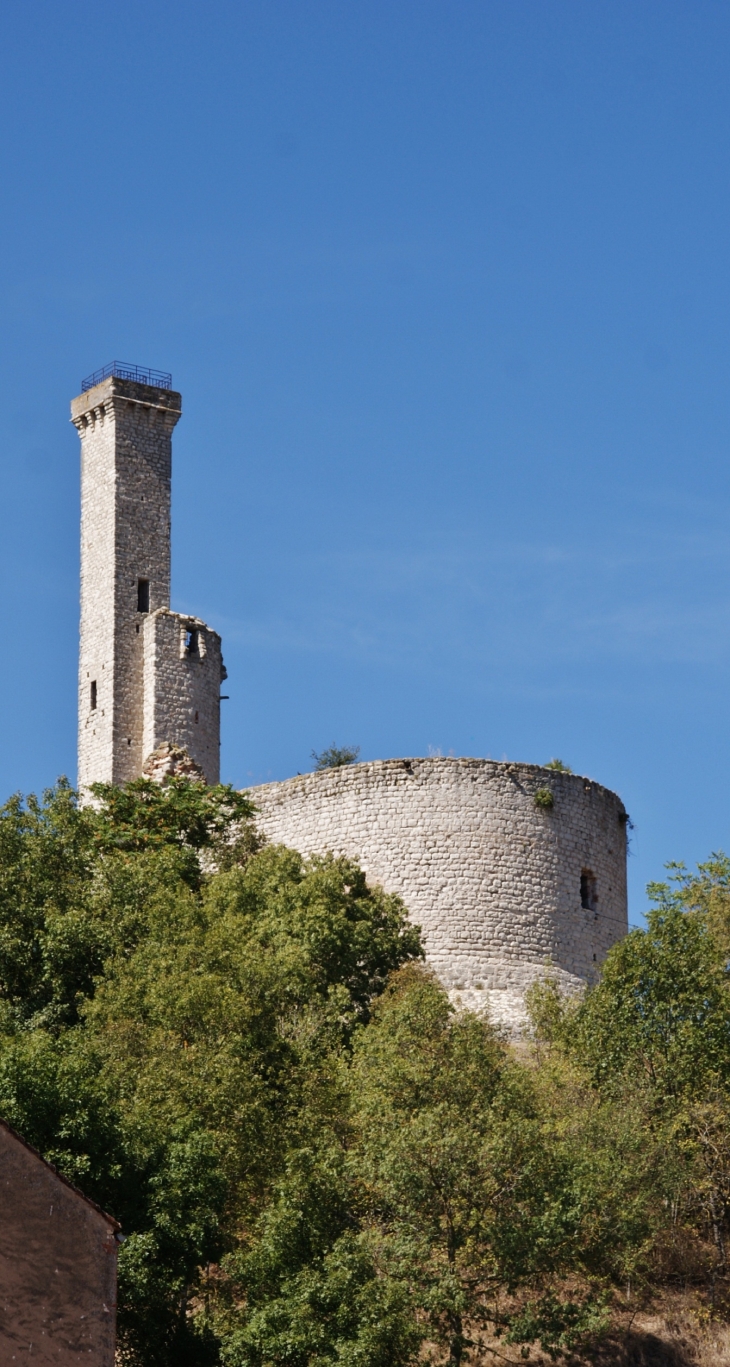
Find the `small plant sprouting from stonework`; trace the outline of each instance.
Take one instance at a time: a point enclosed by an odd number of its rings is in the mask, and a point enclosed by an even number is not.
[[[339,747],[334,743],[319,753],[312,751],[311,756],[315,763],[315,771],[347,766],[356,762],[360,753],[360,747]]]
[[[573,772],[570,766],[564,764],[562,760],[558,758],[553,758],[542,767],[553,771],[571,774]]]
[[[534,802],[536,807],[545,810],[549,810],[553,808],[554,804],[554,796],[552,790],[546,787],[537,789],[534,795]]]

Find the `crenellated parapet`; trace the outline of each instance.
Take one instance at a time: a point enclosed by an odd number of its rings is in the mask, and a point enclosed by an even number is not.
[[[71,420],[82,438],[94,434],[108,422],[126,418],[162,428],[171,434],[182,413],[182,398],[179,392],[155,387],[113,376],[109,376],[96,385],[77,396],[71,403]]]

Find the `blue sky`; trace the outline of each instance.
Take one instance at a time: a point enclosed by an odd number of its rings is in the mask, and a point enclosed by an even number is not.
[[[692,863],[729,844],[730,644],[730,7],[723,3],[511,0],[320,3],[64,3],[28,0],[5,7],[0,18],[0,162],[4,192],[0,229],[0,491],[4,666],[0,671],[0,794],[40,789],[75,768],[75,681],[78,620],[78,442],[67,409],[85,374],[115,357],[172,371],[185,408],[174,442],[173,607],[198,612],[222,632],[229,680],[223,735],[223,776],[241,786],[311,768],[310,752],[332,742],[360,744],[363,758],[449,752],[542,762],[555,755],[621,793],[635,822],[630,872],[632,918],[645,907],[644,886],[670,858]]]

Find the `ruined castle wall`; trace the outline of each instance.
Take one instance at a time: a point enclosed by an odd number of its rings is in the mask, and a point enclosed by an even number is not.
[[[563,986],[570,991],[593,979],[609,947],[627,931],[626,814],[619,796],[585,778],[522,764],[440,757],[423,759],[377,761],[306,775],[252,789],[260,828],[272,841],[284,843],[306,854],[332,852],[358,858],[370,881],[402,896],[412,920],[422,927],[427,957],[445,986],[472,1006],[488,1004],[497,1020],[517,1024],[523,1015],[522,993],[552,963]],[[552,809],[535,806],[534,793],[549,786],[554,796]]]
[[[144,715],[143,748],[145,760],[163,741],[182,746],[202,769],[209,784],[219,783],[220,766],[220,688],[224,673],[220,637],[198,619],[160,609],[147,618],[144,624]]]

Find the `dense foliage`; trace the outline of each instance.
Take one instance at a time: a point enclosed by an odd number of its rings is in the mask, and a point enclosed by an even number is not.
[[[259,845],[248,800],[230,789],[173,780],[162,787],[142,780],[123,789],[98,788],[95,805],[80,808],[68,786],[0,809],[0,1113],[122,1223],[126,1238],[120,1250],[120,1354],[129,1367],[335,1367],[397,1367],[422,1360],[426,1347],[457,1365],[484,1342],[541,1346],[555,1356],[599,1333],[614,1288],[690,1278],[723,1301],[730,1202],[730,1000],[726,960],[730,941],[730,864],[722,858],[652,889],[656,905],[645,932],[632,932],[609,956],[600,984],[580,1003],[565,1003],[549,979],[531,995],[535,1043],[513,1050],[480,1017],[455,1011],[422,964],[419,940],[399,900],[369,887],[356,864]]]
[[[634,930],[608,955],[599,984],[579,1003],[566,1003],[549,980],[532,993],[531,1009],[538,1036],[546,1043],[552,1056],[578,1064],[594,1092],[615,1108],[633,1107],[644,1160],[648,1164],[646,1209],[650,1218],[648,1250],[637,1262],[637,1274],[647,1282],[663,1277],[686,1284],[709,1285],[713,1304],[722,1303],[728,1294],[727,1244],[730,1214],[730,859],[718,854],[692,876],[680,865],[670,865],[670,881],[649,886],[654,905],[648,914],[646,930]]]

